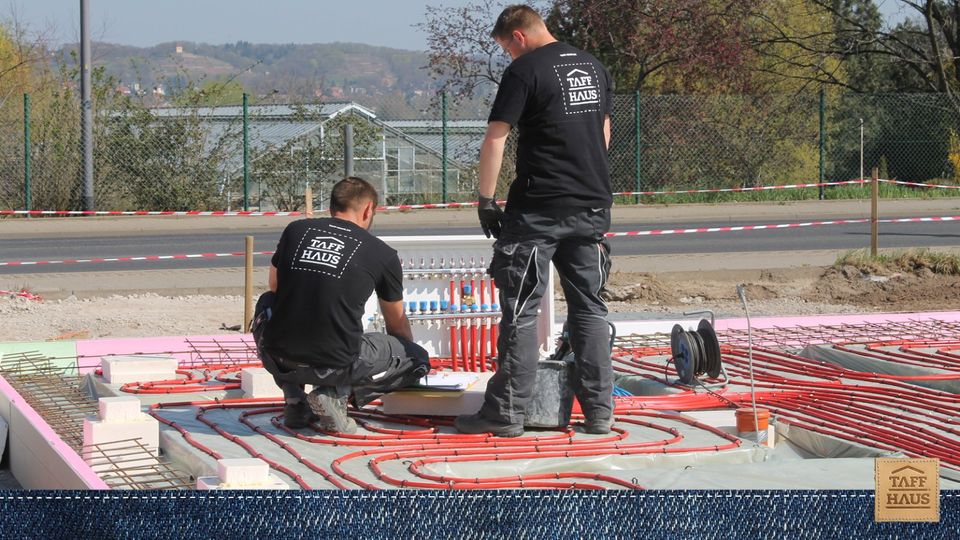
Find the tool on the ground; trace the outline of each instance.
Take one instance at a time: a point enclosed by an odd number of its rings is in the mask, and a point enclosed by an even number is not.
[[[674,325],[671,334],[671,354],[680,382],[687,385],[694,385],[699,377],[705,374],[714,379],[718,377],[722,370],[722,364],[719,343],[713,327],[707,320],[701,318],[696,331],[687,331],[679,324]]]

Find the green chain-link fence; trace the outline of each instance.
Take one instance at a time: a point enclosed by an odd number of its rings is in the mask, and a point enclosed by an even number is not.
[[[612,116],[618,141],[610,155],[614,191],[652,190],[677,187],[693,189],[765,185],[815,179],[817,175],[818,144],[816,115],[818,99],[808,96],[639,96],[617,96]],[[636,147],[637,115],[639,119],[640,145]]]
[[[221,210],[225,209],[302,210],[305,186],[312,186],[315,208],[324,209],[330,186],[344,174],[344,124],[354,125],[354,172],[376,184],[388,204],[470,201],[476,197],[478,151],[486,128],[486,110],[475,103],[452,105],[444,112],[442,99],[360,96],[354,100],[302,105],[250,105],[245,139],[242,107],[143,107],[129,101],[101,99],[95,117],[95,200],[99,210]],[[871,95],[807,94],[764,96],[677,96],[615,95],[612,112],[613,132],[610,161],[614,192],[724,188],[854,179],[876,166],[883,177],[911,181],[956,183],[960,178],[960,116],[947,97],[935,94]],[[0,208],[58,210],[81,209],[79,110],[74,96],[67,93],[34,100],[29,108],[15,98],[0,104]],[[512,176],[515,136],[509,139],[499,188],[502,196]],[[29,155],[26,150],[24,117],[29,113]],[[249,158],[244,175],[244,138]]]
[[[875,165],[881,177],[916,182],[935,181],[953,184],[960,180],[960,142],[957,137],[960,130],[960,114],[947,97],[939,94],[886,94],[882,95],[844,95],[826,99],[826,133],[827,177],[833,179],[857,178],[860,174],[860,133],[861,119],[863,126],[863,160],[866,176]]]
[[[0,162],[0,176],[3,180],[0,184],[0,207],[7,208],[23,208],[27,205],[26,196],[28,181],[26,177],[27,172],[26,168],[23,130],[24,124],[21,118],[10,118],[10,114],[3,114],[0,118]],[[10,113],[6,109],[4,113]]]

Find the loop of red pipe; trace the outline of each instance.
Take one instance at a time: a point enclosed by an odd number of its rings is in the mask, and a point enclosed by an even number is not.
[[[610,475],[567,471],[475,478],[432,471],[431,465],[615,455],[666,454],[685,452],[725,452],[739,447],[741,440],[718,429],[666,411],[720,409],[750,404],[747,350],[724,344],[722,351],[728,383],[712,392],[678,385],[669,378],[675,376],[666,347],[618,347],[614,359],[615,370],[675,385],[673,394],[616,398],[614,431],[608,436],[583,437],[571,429],[551,432],[530,432],[518,438],[506,439],[484,434],[441,433],[439,428],[450,425],[450,418],[394,417],[369,409],[351,412],[365,432],[352,435],[289,430],[282,425],[279,400],[231,400],[167,403],[152,406],[150,413],[183,435],[190,444],[217,459],[220,455],[197,442],[182,426],[162,417],[161,408],[198,407],[197,419],[251,455],[267,459],[243,437],[226,431],[206,415],[213,409],[241,409],[240,422],[273,443],[337,488],[355,485],[365,489],[379,489],[378,481],[392,486],[445,489],[510,488],[568,488],[639,487]],[[780,422],[881,450],[940,459],[944,467],[960,471],[960,395],[910,384],[918,380],[953,380],[960,375],[950,351],[960,349],[960,340],[865,344],[862,349],[846,343],[841,350],[907,364],[933,359],[946,374],[906,377],[856,371],[762,347],[752,349],[757,403],[771,410]],[[352,449],[325,466],[310,462],[291,441]],[[202,377],[178,370],[189,378],[136,385],[142,391],[200,386],[211,379],[212,368],[202,368]],[[680,431],[668,423],[681,423],[717,438],[715,445],[685,447]],[[641,442],[628,442],[628,435],[639,429],[667,432],[668,438],[647,437]],[[268,459],[271,466],[306,488],[306,481],[294,471]],[[396,477],[396,466],[384,467],[388,462],[402,461],[414,479]],[[434,367],[457,365],[454,359],[434,358]],[[355,460],[367,460],[367,473],[347,464]],[[270,429],[253,417],[271,413]],[[226,369],[236,370],[237,365],[229,365],[215,378],[229,381]],[[483,365],[469,366],[467,355],[461,365],[482,369]]]

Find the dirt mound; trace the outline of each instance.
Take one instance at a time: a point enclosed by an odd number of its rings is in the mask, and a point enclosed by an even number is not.
[[[826,269],[811,292],[803,296],[805,300],[817,302],[835,302],[875,308],[880,308],[885,311],[932,311],[950,309],[960,304],[960,276],[938,274],[925,267],[890,273],[886,275],[861,270],[853,266],[841,266]]]
[[[773,289],[763,285],[751,283],[747,283],[744,288],[748,298],[762,300],[778,298],[781,296]]]
[[[659,303],[672,303],[676,301],[677,297],[672,291],[652,275],[644,273],[628,273],[624,274],[614,273],[608,281],[604,297],[605,301],[622,302]]]

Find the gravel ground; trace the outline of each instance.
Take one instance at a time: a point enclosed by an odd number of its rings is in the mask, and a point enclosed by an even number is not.
[[[5,322],[0,328],[0,341],[36,341],[118,337],[162,336],[171,335],[196,335],[226,333],[221,327],[239,325],[243,318],[243,296],[165,296],[149,293],[136,295],[78,299],[74,297],[58,300],[36,301],[21,297],[7,297],[0,299],[0,315]]]
[[[243,296],[183,296],[171,297],[152,294],[137,295],[79,299],[75,298],[39,302],[20,298],[0,298],[0,314],[6,322],[0,328],[0,342],[17,341],[44,341],[118,337],[136,337],[178,335],[198,335],[228,333],[223,327],[239,325],[243,316]],[[619,301],[609,302],[612,320],[665,318],[692,309],[711,309],[720,317],[743,317],[743,309],[738,301],[709,301],[701,297],[692,297],[687,303],[667,304],[642,304]],[[798,315],[864,312],[858,306],[807,302],[801,299],[778,298],[774,299],[751,301],[749,307],[752,316],[773,315]],[[564,313],[564,305],[561,301],[557,305],[559,313]]]
[[[59,299],[38,301],[20,297],[0,297],[0,316],[5,321],[0,327],[0,342],[85,339],[89,338],[216,334],[230,332],[229,328],[241,324],[243,316],[243,297],[238,295],[191,295],[169,296],[151,293],[133,295]],[[751,316],[774,316],[911,311],[937,311],[954,309],[960,296],[960,280],[954,276],[933,275],[928,272],[882,276],[861,275],[856,269],[804,268],[760,272],[757,279],[745,283]],[[694,309],[711,309],[721,318],[743,316],[743,307],[735,292],[742,272],[684,272],[655,274],[624,272],[613,274],[608,284],[611,320],[666,318]],[[563,314],[565,305],[558,290],[557,310]]]

